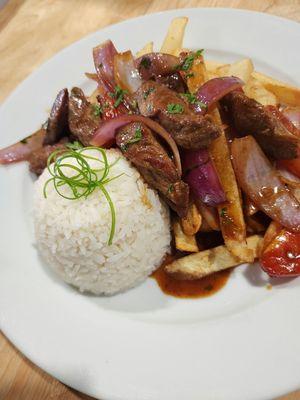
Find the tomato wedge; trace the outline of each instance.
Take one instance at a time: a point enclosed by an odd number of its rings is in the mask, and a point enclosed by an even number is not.
[[[260,258],[260,262],[263,270],[269,275],[273,277],[292,277],[300,275],[300,233],[294,233],[283,229],[267,247]]]

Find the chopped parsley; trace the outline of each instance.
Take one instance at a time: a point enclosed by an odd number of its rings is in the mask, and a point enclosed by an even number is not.
[[[184,107],[180,104],[170,103],[167,106],[167,112],[171,114],[180,114],[184,111]]]
[[[145,69],[149,69],[151,65],[151,59],[148,57],[143,57],[140,63],[140,66],[144,67]]]
[[[92,105],[93,111],[93,115],[97,117],[101,115],[103,111],[100,105],[96,104],[94,104]]]
[[[181,93],[180,96],[186,99],[190,104],[194,104],[200,106],[202,108],[207,108],[207,105],[204,103],[198,100],[197,99],[195,95],[191,93],[187,92],[188,93]]]
[[[176,70],[189,71],[192,66],[195,59],[196,58],[201,56],[204,49],[200,49],[195,52],[191,53],[185,58],[183,62],[175,67]],[[187,74],[190,75],[186,77],[191,77],[191,75]]]
[[[167,194],[174,192],[174,185],[172,184],[170,184],[167,190]]]
[[[101,63],[97,66],[100,68],[103,68],[103,63]]]
[[[78,150],[83,148],[82,144],[78,141],[74,141],[73,143],[67,143],[66,146],[68,149],[74,150]]]
[[[114,98],[116,100],[113,106],[116,108],[122,103],[124,99],[124,95],[127,94],[127,91],[122,89],[120,86],[116,85],[115,87],[115,91],[113,93],[109,93],[110,97]]]
[[[195,76],[195,74],[193,73],[187,73],[185,76],[187,79]]]
[[[133,138],[127,141],[127,143],[125,143],[121,144],[121,149],[122,151],[126,151],[131,143],[132,144],[139,142],[142,138],[142,132],[141,127],[139,127],[135,130],[135,134]]]
[[[227,216],[227,208],[225,207],[221,209],[220,216],[223,218]]]
[[[150,94],[150,93],[154,91],[155,89],[156,88],[152,87],[150,88],[143,93],[143,98],[146,99],[147,99],[147,98]]]

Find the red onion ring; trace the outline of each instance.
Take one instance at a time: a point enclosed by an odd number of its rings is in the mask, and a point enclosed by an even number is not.
[[[166,141],[172,151],[174,157],[174,161],[180,176],[182,175],[182,170],[180,157],[179,153],[178,148],[174,140],[168,132],[160,125],[156,122],[146,117],[139,115],[123,115],[107,121],[103,123],[95,133],[95,134],[91,141],[91,145],[102,146],[113,143],[115,138],[116,130],[132,122],[139,122],[143,123],[149,127],[153,131]]]

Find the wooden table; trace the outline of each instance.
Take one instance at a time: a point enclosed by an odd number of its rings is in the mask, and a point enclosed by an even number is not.
[[[300,0],[293,0],[183,0],[46,0],[11,0],[0,11],[0,30],[1,34],[0,47],[0,101],[4,100],[7,95],[25,78],[42,63],[58,51],[91,32],[98,30],[107,25],[136,16],[168,9],[186,7],[233,7],[261,11],[300,21]],[[48,375],[35,366],[29,361],[0,333],[0,400],[41,400],[45,399],[60,400],[91,399],[65,386]],[[280,400],[300,400],[300,391],[281,398]]]

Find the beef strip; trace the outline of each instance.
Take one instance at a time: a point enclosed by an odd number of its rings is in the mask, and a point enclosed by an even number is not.
[[[53,104],[48,122],[47,124],[46,135],[43,142],[43,145],[51,145],[57,143],[64,135],[68,133],[68,89],[63,89],[59,91],[59,92]]]
[[[285,126],[269,111],[262,105],[253,99],[248,98],[242,91],[233,91],[225,96],[221,103],[232,119],[235,128],[241,136],[249,135],[253,135],[266,154],[274,159],[292,159],[297,157],[297,150],[300,143],[299,139],[287,130]]]
[[[47,160],[51,153],[55,151],[60,149],[63,150],[67,149],[66,144],[68,143],[68,139],[66,138],[62,138],[59,142],[53,145],[46,145],[32,152],[29,157],[29,170],[37,175],[41,175],[47,165]]]
[[[203,116],[195,114],[190,108],[187,102],[176,93],[164,85],[151,81],[147,81],[142,84],[140,88],[136,93],[136,97],[141,114],[145,116],[158,118],[157,119],[173,137],[177,144],[182,148],[195,150],[208,147],[211,142],[220,135],[220,128],[212,122],[209,116]],[[178,113],[172,113],[168,111],[168,106],[173,104],[177,105],[183,110]]]
[[[150,129],[141,123],[133,122],[118,130],[116,137],[116,142],[118,146],[124,154],[135,166],[139,171],[145,180],[150,186],[159,191],[169,205],[177,212],[179,216],[185,216],[187,212],[189,196],[189,189],[187,184],[181,181],[174,163],[160,144],[153,135]]]
[[[84,146],[88,146],[95,132],[99,126],[101,120],[100,116],[95,115],[95,111],[92,104],[87,100],[83,92],[80,88],[74,87],[71,91],[69,102],[69,114],[68,118],[69,126],[71,132]]]

